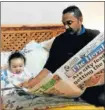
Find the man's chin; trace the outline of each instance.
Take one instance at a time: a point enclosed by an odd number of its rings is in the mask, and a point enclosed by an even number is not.
[[[77,33],[75,32],[71,32],[68,34],[73,35],[77,35]]]
[[[68,33],[71,35],[75,35],[75,33],[73,32]]]
[[[68,33],[70,35],[77,35],[77,33],[73,31],[68,31],[70,30],[66,31],[66,33]]]

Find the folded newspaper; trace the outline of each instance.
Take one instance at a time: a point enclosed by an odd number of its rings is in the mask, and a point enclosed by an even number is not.
[[[77,97],[81,95],[85,90],[88,87],[100,85],[104,83],[104,65],[105,61],[104,57],[104,53],[105,47],[104,49],[105,44],[104,37],[104,33],[101,33],[97,36],[82,49],[75,55],[71,58],[63,65],[58,69],[57,69],[55,73],[51,74],[51,73],[40,74],[41,79],[35,79],[31,79],[33,80],[33,86],[32,84],[28,89],[30,93],[35,94],[51,94],[63,96],[71,97]]]

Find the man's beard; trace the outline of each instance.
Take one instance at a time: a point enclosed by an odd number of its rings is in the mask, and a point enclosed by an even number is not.
[[[77,32],[73,30],[73,29],[69,27],[70,28],[66,29],[66,33],[67,33],[71,35],[77,35]]]

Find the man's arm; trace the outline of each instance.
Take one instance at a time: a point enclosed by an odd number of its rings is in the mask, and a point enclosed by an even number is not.
[[[52,73],[50,72],[54,73],[54,71],[58,68],[56,67],[57,61],[56,57],[55,57],[57,53],[58,53],[56,48],[59,44],[58,45],[58,40],[55,40],[58,38],[55,38],[53,43],[52,44],[49,54],[49,57],[45,65],[43,70],[34,78],[30,79],[30,80],[23,83],[19,85],[19,86],[23,87],[22,86],[27,88],[31,88],[35,86],[37,84],[46,76],[50,73]]]
[[[44,68],[37,76],[31,79],[20,84],[19,86],[27,88],[32,88],[37,84],[45,77],[50,73],[50,71]]]

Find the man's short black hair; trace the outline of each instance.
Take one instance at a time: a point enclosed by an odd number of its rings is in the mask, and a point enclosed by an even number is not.
[[[14,52],[9,56],[8,61],[9,67],[11,63],[11,60],[16,58],[20,58],[24,60],[24,64],[26,64],[26,59],[24,55],[22,53],[18,52]]]
[[[82,17],[82,12],[81,11],[77,6],[73,5],[71,6],[70,6],[66,8],[63,10],[63,14],[68,13],[74,13],[74,16],[77,18]]]

